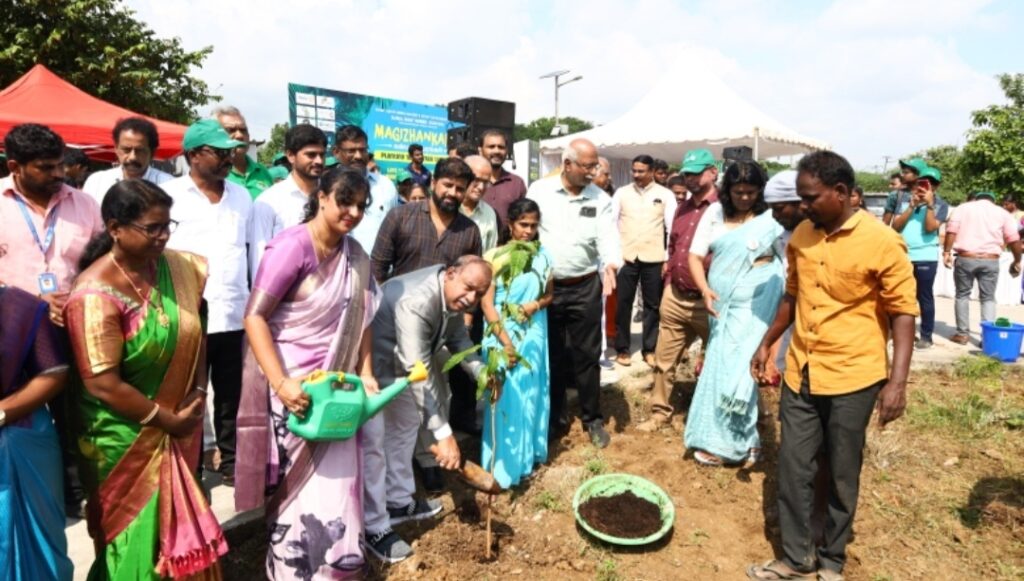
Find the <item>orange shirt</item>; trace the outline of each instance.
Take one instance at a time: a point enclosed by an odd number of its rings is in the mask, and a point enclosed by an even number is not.
[[[904,314],[915,316],[919,314],[913,268],[908,256],[906,243],[898,233],[864,211],[857,211],[834,235],[828,235],[807,219],[796,228],[787,246],[788,266],[786,293],[796,297],[796,315],[792,340],[787,354],[785,382],[795,392],[801,386],[801,369],[808,367],[811,393],[817,395],[839,395],[860,390],[888,377],[886,346],[891,315]]]

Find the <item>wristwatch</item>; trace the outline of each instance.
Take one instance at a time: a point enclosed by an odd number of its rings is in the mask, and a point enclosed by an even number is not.
[[[4,410],[0,409],[0,427],[4,426],[6,422],[6,413]]]

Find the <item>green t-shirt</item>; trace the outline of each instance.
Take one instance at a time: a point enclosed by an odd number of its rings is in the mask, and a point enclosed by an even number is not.
[[[246,188],[254,200],[266,189],[273,185],[274,181],[267,168],[246,155],[247,165],[247,173],[243,175],[233,165],[226,179]]]

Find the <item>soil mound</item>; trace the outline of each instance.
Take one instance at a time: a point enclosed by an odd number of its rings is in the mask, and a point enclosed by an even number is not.
[[[614,495],[601,497],[592,497],[580,505],[580,515],[593,528],[603,533],[620,538],[642,538],[656,533],[662,526],[660,510],[656,504],[637,496],[631,490]]]

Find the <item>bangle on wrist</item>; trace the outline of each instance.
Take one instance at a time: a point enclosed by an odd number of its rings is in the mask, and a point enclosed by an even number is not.
[[[160,408],[159,404],[154,403],[152,410],[144,417],[139,421],[140,425],[146,426],[151,423],[153,419],[157,416]]]
[[[287,378],[287,376],[282,376],[276,383],[272,385],[273,390],[275,394],[279,393],[279,392]]]

